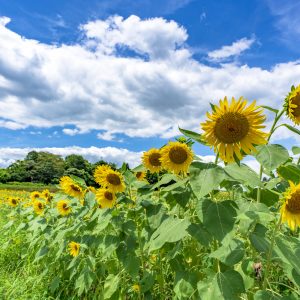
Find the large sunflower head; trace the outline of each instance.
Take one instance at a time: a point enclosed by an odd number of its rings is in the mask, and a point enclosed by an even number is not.
[[[116,197],[114,193],[113,192],[109,190],[104,188],[101,188],[96,191],[96,198],[98,203],[101,208],[112,208],[114,205],[116,201]]]
[[[117,171],[115,171],[108,166],[107,165],[103,165],[97,167],[94,174],[95,181],[104,188],[108,188],[110,190],[115,193],[118,192],[122,192],[125,190],[125,186],[123,176]]]
[[[43,201],[39,200],[35,200],[34,202],[33,200],[33,208],[36,214],[41,215],[43,214],[45,207],[45,203]]]
[[[79,255],[80,248],[80,244],[73,241],[69,243],[68,246],[69,251],[70,255],[73,255],[71,256],[75,257]]]
[[[145,167],[147,169],[151,172],[153,173],[158,172],[162,169],[162,165],[160,160],[161,158],[161,153],[159,149],[153,148],[148,151],[143,153],[142,160]]]
[[[299,225],[300,227],[300,183],[297,185],[293,184],[295,183],[290,182],[290,186],[288,190],[285,192],[284,196],[284,202],[282,206],[280,211],[281,213],[281,223],[286,222],[291,229],[291,230],[295,230]]]
[[[181,143],[177,141],[175,142],[170,142],[165,146],[161,149],[161,160],[163,168],[167,170],[176,174],[183,173],[183,174],[187,173],[189,167],[193,159],[193,152],[185,143]]]
[[[285,99],[286,114],[296,125],[300,125],[300,85],[299,85],[296,87],[292,86],[291,91],[287,96]]]
[[[225,96],[224,100],[220,100],[219,106],[215,105],[213,113],[207,113],[208,120],[201,124],[202,128],[204,131],[203,136],[207,143],[212,147],[214,147],[214,151],[219,154],[221,159],[226,162],[233,162],[236,156],[239,161],[243,158],[242,151],[247,154],[255,152],[255,145],[267,144],[267,134],[260,130],[265,127],[263,123],[265,120],[265,115],[262,114],[262,109],[253,102],[247,107],[247,101],[241,96],[237,102],[233,97],[230,105]]]
[[[18,206],[19,203],[19,199],[18,199],[14,197],[9,197],[7,200],[8,205],[12,207],[14,207]]]
[[[60,185],[62,190],[68,195],[81,199],[84,197],[84,191],[71,177],[67,176],[63,176],[60,180]]]
[[[66,200],[61,200],[57,202],[57,209],[60,215],[65,216],[69,215],[71,212],[71,208],[70,203],[71,205],[70,201]]]
[[[31,192],[30,197],[33,203],[36,199],[37,199],[41,197],[41,196],[40,192],[36,191],[32,191],[34,192]]]

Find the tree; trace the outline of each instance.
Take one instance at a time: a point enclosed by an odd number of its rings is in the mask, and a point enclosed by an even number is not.
[[[89,171],[90,167],[91,169],[91,164],[85,159],[80,155],[71,154],[71,155],[66,156],[65,161],[65,165],[66,169],[73,168],[80,170],[84,170]]]
[[[1,183],[5,183],[9,181],[10,181],[10,177],[11,177],[9,173],[6,169],[0,169],[0,181]]]

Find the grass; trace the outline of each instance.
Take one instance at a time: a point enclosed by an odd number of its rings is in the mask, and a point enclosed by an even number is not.
[[[0,231],[0,244],[5,246],[0,248],[0,299],[3,300],[26,300],[30,299],[32,300],[51,299],[46,296],[48,290],[47,281],[40,277],[42,272],[38,265],[34,264],[29,260],[22,259],[22,253],[27,250],[24,248],[23,241],[24,238],[21,233],[12,237],[8,234],[6,236],[5,231]],[[8,222],[7,212],[1,206],[0,215],[0,229]]]
[[[39,183],[25,182],[10,182],[8,183],[1,183],[0,185],[0,189],[4,189],[19,190],[31,192],[34,191],[42,191],[46,189],[47,189],[51,192],[55,192],[59,189],[55,186],[57,185],[47,185]]]

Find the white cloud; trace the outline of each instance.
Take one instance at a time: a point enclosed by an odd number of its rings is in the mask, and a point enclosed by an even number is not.
[[[241,66],[233,64],[224,64],[218,67],[207,66],[194,60],[186,42],[188,37],[185,29],[175,22],[157,18],[143,20],[134,15],[124,19],[118,15],[107,19],[90,22],[81,26],[83,37],[79,42],[68,45],[50,45],[21,36],[6,27],[8,18],[0,18],[0,40],[6,43],[0,43],[0,126],[17,129],[32,126],[39,128],[57,126],[74,126],[74,129],[64,128],[64,133],[73,135],[95,130],[101,131],[98,137],[108,140],[121,133],[131,137],[150,137],[157,136],[169,138],[179,133],[177,127],[200,131],[199,123],[205,118],[205,112],[210,109],[209,102],[215,102],[226,95],[238,97],[242,95],[250,100],[257,99],[259,104],[280,107],[283,99],[292,84],[299,84],[300,72],[300,65],[298,61],[279,64],[268,70],[257,67]]]
[[[243,39],[238,40],[230,45],[228,46],[223,46],[219,49],[212,51],[208,53],[208,57],[210,60],[217,61],[221,61],[230,57],[237,56],[251,47],[255,41],[254,37],[250,39],[245,38],[241,38]]]

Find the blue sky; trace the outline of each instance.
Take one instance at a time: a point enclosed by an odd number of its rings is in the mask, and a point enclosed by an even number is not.
[[[238,97],[242,95],[251,100],[257,99],[260,104],[280,106],[291,85],[300,83],[299,49],[300,37],[300,1],[255,0],[251,1],[218,0],[212,1],[197,0],[135,1],[128,0],[92,1],[8,1],[0,0],[0,15],[2,19],[0,29],[0,100],[2,108],[0,115],[0,148],[5,150],[0,158],[0,165],[6,166],[14,157],[18,158],[29,148],[52,148],[63,155],[73,150],[99,148],[94,156],[119,161],[127,158],[130,151],[132,163],[144,151],[151,147],[159,147],[178,134],[177,126],[200,131],[199,123],[204,120],[205,111],[209,108],[209,102],[216,102],[225,95]],[[281,142],[289,148],[300,141],[287,131],[281,130],[273,140]],[[195,152],[204,156],[213,154],[209,149],[196,145]],[[114,150],[119,156],[110,155]],[[19,156],[12,150],[16,148]]]

